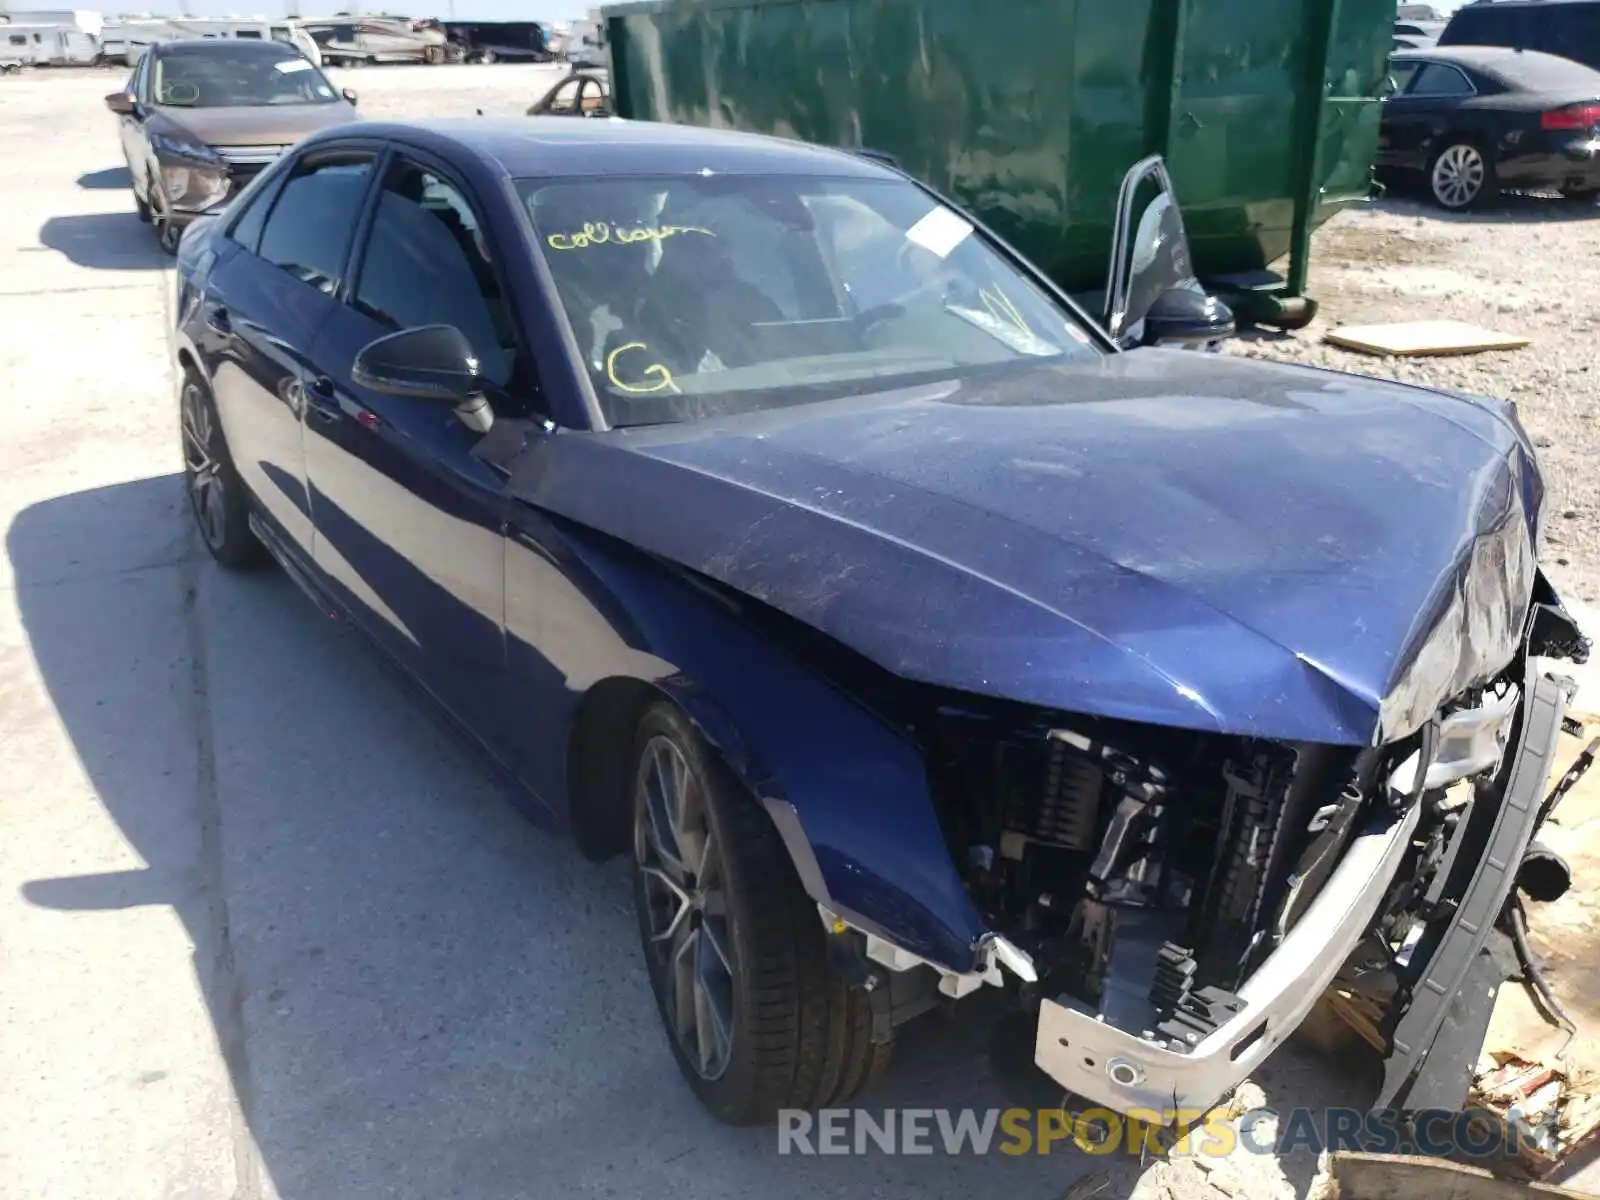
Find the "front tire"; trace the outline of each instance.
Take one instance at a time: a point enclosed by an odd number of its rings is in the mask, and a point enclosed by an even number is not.
[[[635,733],[631,772],[635,899],[647,968],[669,1043],[685,1080],[712,1115],[733,1126],[771,1123],[782,1109],[827,1107],[843,1103],[875,1082],[887,1065],[891,1045],[870,1042],[871,1015],[865,992],[847,987],[829,965],[825,932],[815,905],[807,897],[771,821],[674,706],[660,701],[646,710]]]
[[[1440,207],[1448,211],[1466,211],[1492,198],[1498,193],[1498,183],[1492,161],[1476,143],[1469,140],[1454,140],[1442,147],[1434,156],[1429,165],[1427,179],[1431,196]]]
[[[266,558],[265,550],[249,527],[249,507],[245,489],[233,464],[209,389],[194,369],[186,369],[180,391],[180,419],[185,465],[185,485],[196,526],[208,551],[224,568],[239,569],[255,566]]]

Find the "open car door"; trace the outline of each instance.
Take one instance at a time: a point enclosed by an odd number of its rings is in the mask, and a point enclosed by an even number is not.
[[[1136,163],[1123,178],[1114,226],[1104,320],[1107,329],[1124,349],[1149,344],[1211,350],[1234,333],[1233,315],[1224,303],[1208,295],[1197,279],[1177,197],[1162,157],[1155,154]]]

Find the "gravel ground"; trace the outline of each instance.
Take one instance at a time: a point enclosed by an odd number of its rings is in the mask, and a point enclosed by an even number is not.
[[[1310,290],[1323,304],[1317,322],[1293,335],[1258,334],[1237,340],[1232,352],[1380,376],[1442,389],[1513,398],[1540,453],[1552,494],[1543,559],[1559,589],[1590,603],[1600,601],[1600,289],[1600,205],[1567,203],[1554,198],[1509,196],[1480,212],[1453,216],[1411,200],[1389,199],[1343,213],[1316,235]],[[1332,325],[1451,318],[1534,339],[1528,349],[1456,357],[1374,358],[1326,345],[1320,339]]]

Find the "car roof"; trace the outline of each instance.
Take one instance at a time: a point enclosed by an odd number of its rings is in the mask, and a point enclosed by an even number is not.
[[[1571,59],[1536,51],[1499,46],[1450,45],[1429,47],[1396,52],[1393,57],[1397,59],[1441,62],[1476,69],[1510,86],[1531,91],[1541,91],[1580,84],[1583,76],[1600,78],[1600,73]]]
[[[269,39],[218,39],[208,37],[180,39],[155,43],[149,49],[164,57],[176,55],[203,55],[225,50],[231,54],[257,54],[263,56],[283,57],[300,55],[300,51],[293,45]]]
[[[612,174],[675,174],[693,171],[735,173],[902,178],[896,172],[859,155],[791,140],[717,129],[620,119],[555,116],[545,117],[440,119],[414,122],[366,122],[329,129],[311,139],[319,141],[343,135],[406,142],[437,153],[464,152],[478,156],[510,178],[539,178]]]

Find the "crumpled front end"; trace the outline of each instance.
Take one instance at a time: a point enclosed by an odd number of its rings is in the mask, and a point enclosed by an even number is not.
[[[1241,1081],[1293,1032],[1358,948],[1392,974],[1401,1009],[1425,1012],[1433,947],[1449,944],[1449,915],[1475,905],[1470,931],[1491,927],[1534,829],[1570,687],[1541,669],[1541,654],[1584,655],[1585,642],[1540,578],[1517,635],[1523,649],[1494,678],[1467,687],[1396,740],[1366,748],[1219,735],[943,696],[920,725],[934,798],[952,858],[990,932],[971,975],[942,974],[941,991],[957,997],[981,983],[1018,983],[1021,1002],[1037,1011],[1035,1062],[1069,1093],[1115,1110],[1166,1119],[1208,1108]],[[894,973],[929,967],[875,934],[865,957]],[[1500,872],[1467,873],[1493,847]],[[1495,843],[1483,831],[1491,820],[1506,829]],[[830,911],[836,934],[854,934]]]

